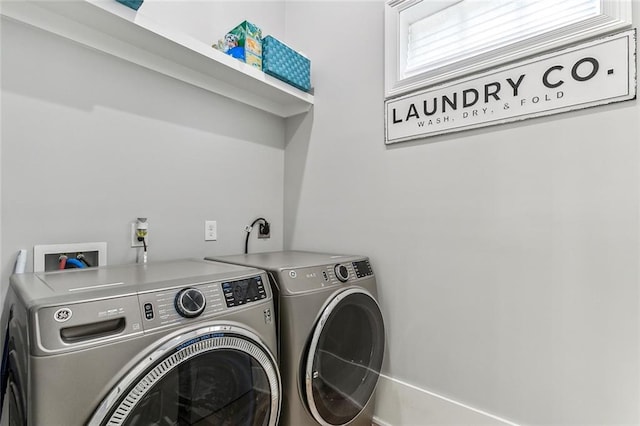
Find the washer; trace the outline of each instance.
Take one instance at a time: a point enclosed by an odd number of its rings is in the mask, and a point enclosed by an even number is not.
[[[188,260],[167,262],[117,266],[17,275],[12,276],[3,314],[7,316],[3,376],[6,389],[9,423],[13,425],[221,425],[277,425],[281,401],[281,385],[276,356],[277,344],[272,292],[265,271],[226,264]]]
[[[276,296],[280,348],[280,369],[283,380],[283,400],[282,423],[286,425],[371,425],[373,411],[374,393],[383,359],[385,342],[384,321],[377,302],[376,280],[368,258],[360,256],[349,256],[293,251],[216,257],[207,259],[266,269]]]

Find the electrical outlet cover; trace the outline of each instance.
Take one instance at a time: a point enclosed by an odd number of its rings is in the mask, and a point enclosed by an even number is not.
[[[269,239],[270,237],[270,230],[271,224],[269,224],[269,232],[264,233],[263,231],[262,233],[263,225],[264,224],[260,224],[258,227],[258,238],[261,239]]]
[[[205,232],[204,237],[205,241],[216,241],[217,239],[217,222],[215,221],[211,221],[207,220],[209,221],[205,221]]]
[[[137,236],[136,223],[134,222],[135,223],[131,223],[131,232],[130,236],[131,240],[131,246],[132,248],[139,247],[144,247],[144,245],[142,241],[138,241]],[[149,245],[149,234],[147,231],[147,235],[145,238],[146,244],[148,248]]]

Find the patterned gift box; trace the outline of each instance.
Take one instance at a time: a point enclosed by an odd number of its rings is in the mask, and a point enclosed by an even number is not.
[[[253,24],[247,21],[243,22],[227,33],[224,38],[213,44],[212,47],[261,70],[262,68],[262,32],[260,28]]]
[[[292,85],[304,91],[309,91],[311,86],[310,81],[310,60],[287,46],[283,43],[271,36],[266,36],[263,40],[263,56],[262,61],[263,71],[268,74]]]

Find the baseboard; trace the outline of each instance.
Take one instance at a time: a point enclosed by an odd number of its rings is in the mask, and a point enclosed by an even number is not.
[[[387,376],[381,375],[376,392],[376,403],[373,423],[380,426],[405,426],[456,425],[477,426],[481,425],[512,426],[519,426],[514,423],[472,407],[467,406],[447,398]]]

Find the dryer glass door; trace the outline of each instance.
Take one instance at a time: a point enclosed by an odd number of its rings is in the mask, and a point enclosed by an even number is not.
[[[378,305],[373,296],[363,289],[353,288],[339,294],[328,304],[315,328],[307,356],[305,383],[307,402],[311,412],[317,421],[324,425],[343,425],[354,419],[364,408],[372,396],[376,386],[383,358],[385,340],[383,319]]]
[[[280,406],[280,381],[276,364],[272,356],[257,338],[248,338],[249,331],[219,332],[211,327],[187,334],[154,352],[120,382],[102,404],[89,424],[100,425],[154,426],[224,425],[263,426],[276,425]]]

